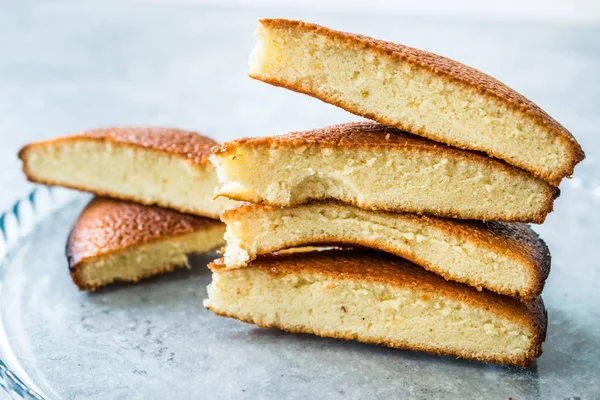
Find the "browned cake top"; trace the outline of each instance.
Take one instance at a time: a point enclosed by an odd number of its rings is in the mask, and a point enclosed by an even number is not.
[[[257,146],[267,146],[272,148],[289,147],[301,147],[309,145],[317,145],[323,147],[350,148],[378,148],[382,147],[397,148],[433,148],[437,147],[458,153],[477,153],[469,151],[462,151],[397,129],[373,122],[352,122],[329,126],[312,130],[293,132],[275,136],[246,138],[241,138],[225,143],[213,151],[217,153],[228,153],[240,145]]]
[[[281,148],[291,148],[298,149],[313,146],[323,148],[349,149],[406,150],[417,152],[426,152],[440,157],[468,159],[472,161],[507,169],[518,174],[526,174],[526,172],[516,168],[499,159],[494,159],[481,152],[460,149],[433,141],[390,127],[374,122],[351,122],[305,131],[295,132],[274,136],[235,139],[213,149],[214,154],[222,155],[235,154],[240,147],[265,147],[274,149]]]
[[[173,237],[203,229],[207,229],[221,224],[219,221],[178,212],[162,208],[106,198],[95,197],[85,208],[76,221],[70,234],[67,245],[67,256],[70,268],[85,259],[115,252],[136,245],[167,237]]]
[[[208,157],[213,146],[218,145],[214,140],[195,132],[171,128],[145,127],[120,127],[115,128],[107,128],[91,130],[47,141],[33,143],[24,147],[19,153],[19,157],[23,159],[24,154],[27,148],[66,141],[75,141],[85,139],[90,139],[103,140],[111,142],[151,149],[173,154],[183,157],[197,164],[203,164],[208,163]]]
[[[579,160],[584,158],[583,152],[570,132],[534,103],[519,93],[492,77],[478,70],[451,59],[428,52],[403,45],[384,41],[361,35],[337,31],[318,25],[295,20],[277,19],[261,19],[260,23],[265,26],[276,28],[291,28],[306,32],[314,32],[323,36],[342,41],[353,47],[374,49],[385,55],[393,56],[399,60],[421,67],[435,74],[444,76],[449,79],[459,82],[477,92],[483,92],[496,98],[512,107],[532,116],[541,124],[567,138],[576,146],[579,154]]]
[[[328,279],[372,283],[401,288],[410,288],[420,290],[425,297],[428,293],[433,295],[438,294],[500,314],[522,323],[530,324],[533,314],[537,323],[536,329],[545,328],[545,317],[543,303],[541,297],[529,304],[524,304],[514,299],[486,291],[480,291],[454,282],[448,281],[415,265],[404,259],[379,252],[364,250],[327,250],[286,254],[264,255],[251,262],[246,268],[255,268],[274,276],[309,274],[321,276]],[[242,270],[226,271],[223,257],[209,264],[209,268],[218,273],[224,274]]]

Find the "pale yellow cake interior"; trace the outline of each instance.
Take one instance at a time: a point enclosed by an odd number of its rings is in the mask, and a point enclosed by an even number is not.
[[[301,150],[293,147],[270,148],[263,146],[240,145],[235,153],[217,154],[211,156],[222,186],[217,193],[233,199],[282,206],[291,206],[312,200],[335,199],[364,208],[423,213],[465,219],[494,220],[528,220],[532,217],[547,212],[553,189],[547,183],[524,172],[492,160],[488,162],[473,161],[466,158],[448,158],[444,154],[416,152],[411,149],[389,149],[321,148],[313,146]]]
[[[224,256],[225,265],[228,269],[241,268],[259,255],[272,253],[287,247],[316,243],[333,242],[385,248],[449,279],[513,296],[524,293],[534,286],[537,272],[533,266],[522,259],[477,238],[471,238],[469,234],[437,225],[432,221],[405,214],[395,214],[365,211],[348,205],[315,204],[299,207],[239,212],[223,219],[227,226],[225,237],[227,244]]]
[[[90,288],[94,288],[115,282],[136,282],[143,278],[163,273],[178,267],[188,267],[187,255],[206,253],[218,249],[223,243],[224,226],[216,225],[207,229],[171,238],[161,239],[150,243],[134,246],[118,252],[87,261],[84,261],[76,267],[75,274],[79,282]]]
[[[547,178],[560,179],[573,160],[569,141],[536,122],[531,117],[508,106],[497,98],[484,95],[482,91],[469,88],[453,80],[441,78],[422,68],[393,58],[364,47],[356,48],[340,40],[327,38],[322,34],[284,27],[276,28],[260,24],[257,31],[259,41],[250,58],[250,75],[256,78],[299,88],[303,91],[326,97],[366,114],[376,115],[389,123],[397,123],[413,132],[427,132],[428,138],[460,146],[491,152],[506,160]]]
[[[204,166],[195,165],[178,156],[152,150],[92,140],[73,140],[32,147],[26,153],[26,162],[30,172],[34,178],[77,187],[119,197],[127,197],[146,204],[156,204],[204,216],[217,218],[220,212],[233,203],[225,199],[212,200],[217,180],[214,169],[210,165]]]
[[[273,326],[287,330],[385,344],[401,348],[406,347],[417,350],[442,351],[466,357],[500,361],[525,359],[536,334],[526,325],[515,321],[503,315],[416,287],[397,287],[374,283],[330,278],[303,272],[275,277],[255,268],[249,267],[214,274],[204,305],[216,313],[233,317],[262,326]]]

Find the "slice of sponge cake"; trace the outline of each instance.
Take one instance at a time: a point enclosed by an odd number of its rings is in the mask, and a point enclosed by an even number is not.
[[[294,247],[312,245],[341,244],[368,247],[388,252],[405,258],[447,279],[517,298],[528,303],[540,295],[550,269],[550,254],[544,242],[525,224],[520,223],[464,221],[414,215],[409,213],[395,213],[363,210],[353,206],[337,202],[320,202],[285,208],[241,203],[236,207],[225,211],[220,217],[227,225],[225,236],[227,243],[224,256],[225,269],[242,268],[258,256]]]
[[[217,314],[234,318],[263,327],[274,327],[289,331],[350,340],[490,362],[526,366],[541,354],[546,328],[547,318],[541,297],[528,306],[510,298],[456,284],[413,265],[408,261],[381,253],[369,253],[352,250],[299,253],[260,257],[245,268],[227,271],[221,258],[209,266],[213,271],[213,280],[208,289],[208,298],[203,304]]]
[[[313,200],[335,199],[366,209],[413,213],[464,219],[515,221],[541,223],[552,209],[558,189],[522,170],[478,152],[457,149],[375,123],[364,122],[343,124],[311,131],[290,133],[282,136],[237,139],[214,149],[211,158],[222,186],[216,193],[231,199],[278,206],[293,206]]]
[[[156,205],[202,216],[217,218],[220,212],[232,203],[224,199],[213,201],[214,189],[217,183],[216,174],[208,159],[211,147],[218,145],[214,140],[194,132],[168,128],[112,128],[87,131],[79,134],[27,145],[20,151],[19,156],[23,161],[23,169],[29,180],[50,185],[57,185],[90,192],[104,196],[134,201],[148,205]]]
[[[224,225],[219,221],[187,214],[182,214],[171,210],[117,200],[102,198],[95,198],[85,208],[75,223],[68,240],[66,252],[72,279],[81,290],[94,290],[102,286],[115,282],[135,282],[148,277],[165,273],[188,265],[186,254],[202,254],[219,248],[223,242]]]
[[[563,177],[572,175],[575,165],[584,158],[584,153],[570,132],[528,99],[488,75],[455,61],[424,51],[363,36],[340,32],[309,23],[279,19],[262,19],[257,31],[259,42],[250,59],[250,77],[310,95],[361,116],[423,136],[436,141],[467,149],[482,151],[528,171],[556,186]]]

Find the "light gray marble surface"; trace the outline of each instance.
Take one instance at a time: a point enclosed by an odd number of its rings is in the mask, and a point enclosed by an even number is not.
[[[345,341],[259,328],[235,320],[218,317],[201,307],[211,275],[205,264],[216,254],[192,258],[192,268],[131,285],[115,285],[91,293],[79,292],[69,279],[64,260],[64,242],[73,222],[90,197],[79,195],[36,224],[35,229],[20,246],[15,246],[4,269],[0,286],[1,354],[28,385],[48,399],[339,399],[508,399],[596,399],[600,393],[600,293],[597,289],[599,277],[592,247],[588,245],[579,248],[568,241],[574,234],[587,233],[593,241],[598,239],[597,233],[584,224],[575,231],[550,229],[544,235],[557,255],[544,295],[549,315],[549,325],[543,353],[530,369],[480,363]],[[44,197],[35,195],[37,205],[50,204]],[[568,254],[578,254],[573,260],[563,261]],[[20,207],[22,217],[30,214]]]
[[[120,2],[0,1],[0,209],[5,209],[33,187],[22,178],[16,153],[24,143],[95,127],[121,125],[150,125],[173,126],[198,130],[221,141],[240,136],[272,134],[352,120],[356,117],[313,99],[253,81],[246,76],[248,55],[254,43],[253,31],[259,17],[279,16],[304,19],[423,48],[460,60],[486,72],[515,88],[537,103],[573,132],[587,153],[587,158],[576,170],[575,179],[564,181],[555,211],[544,225],[535,228],[548,240],[556,264],[566,269],[572,264],[572,275],[579,278],[580,286],[564,294],[571,301],[586,301],[583,295],[599,285],[597,249],[600,191],[598,127],[600,123],[600,28],[516,23],[491,23],[455,20],[413,18],[395,15],[365,15],[269,9],[238,10],[180,4],[149,4]],[[548,287],[560,285],[551,274]]]

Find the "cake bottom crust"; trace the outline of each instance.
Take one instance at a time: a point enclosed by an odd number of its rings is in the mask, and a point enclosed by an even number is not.
[[[465,359],[497,364],[505,364],[523,367],[531,367],[533,359],[523,358],[502,358],[479,355],[471,353],[454,351],[451,349],[442,349],[431,346],[420,346],[405,342],[397,342],[386,338],[374,339],[357,335],[351,335],[331,330],[319,330],[308,326],[298,325],[289,325],[264,321],[261,317],[248,314],[229,312],[209,305],[205,307],[219,316],[236,319],[245,323],[253,324],[261,328],[276,328],[291,333],[301,333],[312,334],[320,337],[348,340],[354,340],[368,344],[374,344],[392,348],[414,351],[420,351],[439,356],[448,356]],[[538,344],[533,351],[535,353],[541,353],[541,344]]]

